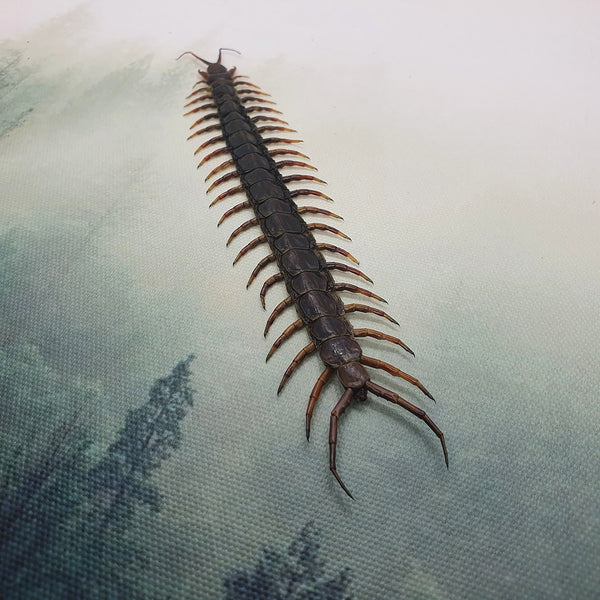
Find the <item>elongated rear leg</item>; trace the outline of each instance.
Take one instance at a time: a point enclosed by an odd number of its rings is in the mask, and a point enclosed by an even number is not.
[[[441,443],[446,465],[448,468],[448,455],[443,433],[426,413],[426,412],[402,398],[397,394],[369,380],[366,384],[367,389],[378,396],[402,407],[410,412],[426,423],[428,427],[432,430],[439,439]]]
[[[337,435],[337,425],[338,419],[344,412],[350,403],[354,392],[353,388],[346,388],[343,394],[331,413],[330,420],[329,440],[330,458],[330,469],[331,471],[342,488],[353,500],[354,498],[343,482],[336,469],[336,457]]]

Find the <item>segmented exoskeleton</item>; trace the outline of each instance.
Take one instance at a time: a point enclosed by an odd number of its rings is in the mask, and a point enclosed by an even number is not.
[[[391,342],[414,354],[400,339],[373,329],[354,329],[346,316],[353,312],[373,313],[397,324],[395,320],[382,310],[363,304],[344,304],[337,292],[348,291],[386,302],[370,291],[352,284],[335,282],[331,271],[349,272],[371,282],[370,278],[356,268],[340,262],[328,262],[323,253],[340,254],[358,264],[351,254],[337,246],[316,241],[311,231],[324,230],[347,239],[346,235],[328,224],[305,222],[301,214],[319,214],[341,219],[332,212],[312,206],[297,206],[293,199],[304,196],[315,196],[331,200],[321,192],[310,189],[288,189],[286,184],[293,181],[323,181],[309,174],[282,175],[281,170],[288,167],[315,169],[305,161],[307,156],[288,147],[271,147],[276,144],[293,145],[301,140],[277,137],[262,137],[269,132],[293,132],[281,118],[264,92],[221,64],[221,48],[216,62],[212,63],[186,51],[208,66],[188,97],[186,115],[203,114],[191,126],[193,139],[214,131],[218,133],[198,146],[196,154],[217,145],[203,157],[198,167],[217,157],[229,157],[206,176],[207,181],[230,168],[210,185],[208,192],[223,183],[237,178],[240,184],[223,192],[214,199],[210,206],[238,193],[245,193],[246,199],[225,212],[219,222],[246,209],[254,210],[254,216],[232,232],[227,245],[239,234],[255,226],[263,232],[239,251],[234,263],[256,246],[269,246],[270,252],[255,267],[248,282],[248,287],[264,267],[274,261],[280,271],[266,280],[260,292],[260,298],[264,309],[266,292],[275,283],[284,282],[289,296],[276,306],[267,321],[265,336],[276,318],[289,306],[295,306],[299,319],[287,327],[274,343],[266,360],[295,332],[305,328],[311,340],[295,357],[283,375],[278,394],[295,370],[306,357],[317,351],[325,366],[310,395],[306,415],[306,435],[308,440],[312,413],[323,387],[335,372],[345,390],[331,413],[329,434],[330,469],[345,492],[352,497],[336,470],[337,421],[353,399],[365,400],[368,391],[404,408],[426,423],[440,440],[447,466],[448,456],[443,434],[424,411],[393,392],[373,382],[365,366],[381,369],[414,385],[429,397],[434,399],[418,380],[390,364],[364,355],[356,338],[367,336]]]

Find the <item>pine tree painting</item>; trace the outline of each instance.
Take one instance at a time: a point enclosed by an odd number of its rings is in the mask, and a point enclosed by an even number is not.
[[[160,509],[160,496],[156,485],[150,481],[151,476],[180,444],[182,439],[180,423],[193,403],[193,392],[189,386],[190,371],[189,366],[194,357],[190,355],[187,359],[177,364],[169,375],[156,381],[150,391],[148,401],[142,406],[128,413],[125,426],[119,433],[117,440],[110,446],[106,455],[89,473],[89,490],[103,506],[101,511],[103,515],[102,522],[104,526],[130,518],[135,509],[136,503],[146,504],[156,511]]]
[[[141,568],[145,554],[154,551],[146,533],[156,527],[155,516],[160,509],[161,493],[151,477],[182,441],[181,423],[193,401],[193,390],[189,387],[191,355],[176,365],[168,375],[157,380],[150,390],[147,403],[129,412],[124,426],[103,456],[93,464],[90,452],[92,442],[81,411],[61,420],[44,443],[32,449],[30,445],[0,443],[0,598],[26,600],[54,598],[81,600],[88,599],[135,600],[155,597],[152,581],[145,577]],[[45,399],[45,384],[54,384],[54,393],[68,385],[46,369],[46,379],[37,378],[35,387]],[[14,362],[31,361],[31,352],[18,355]],[[20,386],[12,395],[22,396]],[[151,511],[141,510],[147,504]]]
[[[326,564],[320,555],[319,533],[314,524],[310,522],[303,527],[298,536],[289,544],[286,553],[267,548],[263,549],[254,568],[247,571],[240,571],[226,578],[224,585],[226,592],[223,600],[352,600],[347,590],[350,584],[349,569],[343,569],[335,575],[326,575]]]

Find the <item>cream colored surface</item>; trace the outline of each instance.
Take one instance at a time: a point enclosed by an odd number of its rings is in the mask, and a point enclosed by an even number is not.
[[[600,345],[600,217],[598,163],[600,154],[599,11],[593,3],[527,2],[494,4],[350,2],[91,3],[48,25],[47,19],[77,4],[27,2],[13,9],[1,28],[38,65],[45,88],[25,125],[13,131],[2,155],[3,231],[56,228],[72,241],[62,250],[76,265],[41,273],[34,309],[50,324],[32,337],[66,363],[78,360],[127,406],[103,368],[118,356],[139,372],[139,388],[178,357],[193,351],[197,405],[188,420],[182,461],[163,474],[171,500],[163,515],[166,530],[180,532],[181,549],[169,559],[186,563],[186,589],[213,598],[231,565],[246,564],[266,540],[285,539],[311,517],[324,529],[327,556],[353,567],[357,598],[589,597],[598,584],[596,561],[600,531],[597,488]],[[425,408],[447,435],[451,469],[446,472],[438,445],[426,429],[392,408],[373,401],[349,411],[340,427],[339,470],[358,501],[349,503],[328,474],[326,453],[328,414],[341,389],[330,385],[315,412],[312,442],[307,446],[303,430],[305,404],[320,364],[303,365],[280,397],[274,395],[281,374],[302,343],[288,341],[266,366],[263,357],[290,317],[280,320],[265,343],[257,284],[245,291],[246,279],[261,253],[246,257],[233,269],[230,263],[250,232],[225,249],[231,226],[214,227],[222,211],[209,209],[203,182],[208,170],[197,172],[180,107],[195,80],[193,59],[172,60],[185,49],[213,59],[219,46],[236,47],[244,53],[223,58],[273,96],[324,179],[353,241],[348,246],[400,322],[399,334],[418,354],[414,360],[369,341],[364,349],[420,377],[439,401],[434,405],[387,376],[380,379]],[[71,340],[56,350],[47,331]],[[268,295],[268,309],[284,296],[273,289]]]

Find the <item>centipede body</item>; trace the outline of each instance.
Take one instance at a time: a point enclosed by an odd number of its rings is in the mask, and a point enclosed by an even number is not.
[[[288,294],[273,310],[266,323],[265,336],[285,309],[294,305],[299,318],[286,327],[267,353],[267,360],[286,341],[304,328],[311,341],[300,350],[284,373],[277,393],[307,357],[317,353],[325,367],[310,393],[306,414],[306,435],[309,440],[312,414],[324,386],[335,374],[345,390],[330,414],[329,445],[330,470],[346,493],[353,497],[337,472],[336,463],[338,420],[353,400],[364,401],[370,392],[407,410],[425,423],[440,440],[446,465],[448,458],[444,435],[424,411],[392,391],[372,381],[369,369],[381,369],[410,383],[429,397],[434,398],[418,379],[385,362],[364,355],[358,339],[368,337],[393,343],[412,354],[412,350],[397,337],[374,329],[353,327],[348,316],[355,312],[370,313],[397,324],[389,314],[369,304],[357,303],[344,304],[338,292],[347,292],[382,302],[386,301],[366,288],[350,283],[337,281],[333,273],[350,273],[370,283],[371,279],[356,267],[341,260],[359,264],[350,253],[336,244],[318,242],[314,234],[326,231],[340,238],[349,239],[341,230],[325,222],[304,220],[304,216],[342,219],[336,213],[310,204],[299,206],[295,199],[313,198],[332,199],[312,187],[296,189],[287,186],[292,182],[325,182],[308,172],[316,170],[295,146],[299,142],[268,95],[255,85],[221,64],[222,48],[216,62],[209,62],[187,51],[207,66],[206,70],[199,69],[200,79],[187,99],[185,116],[194,116],[189,139],[199,141],[194,155],[202,155],[198,168],[210,163],[211,170],[206,177],[210,192],[227,184],[232,186],[217,195],[211,207],[242,194],[247,198],[226,209],[218,224],[242,212],[249,217],[230,234],[228,245],[246,230],[259,229],[261,233],[238,251],[234,264],[256,247],[267,250],[252,272],[247,287],[258,277],[267,265],[275,263],[279,271],[262,283],[260,298],[264,308],[266,295],[271,286],[283,284]],[[284,174],[289,167],[300,169],[298,173]]]

